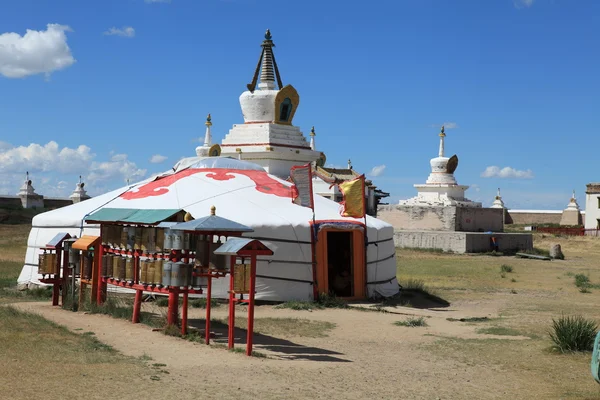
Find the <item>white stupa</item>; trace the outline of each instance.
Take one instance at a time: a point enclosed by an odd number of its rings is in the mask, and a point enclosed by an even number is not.
[[[564,209],[561,217],[560,226],[579,226],[583,225],[583,220],[577,200],[575,194],[575,190],[573,190],[572,196],[566,209]]]
[[[500,188],[498,188],[496,197],[495,198],[492,204],[491,208],[496,208],[505,209],[505,205],[502,199],[500,192]]]
[[[21,200],[22,206],[24,208],[43,208],[43,196],[36,193],[31,180],[30,181],[28,170],[26,173],[26,178],[17,195]]]
[[[465,197],[465,192],[469,186],[458,184],[454,176],[454,172],[458,165],[458,157],[455,155],[449,158],[445,156],[444,140],[446,135],[442,126],[440,134],[439,156],[430,160],[431,172],[425,184],[418,184],[414,185],[418,192],[417,196],[407,200],[401,200],[398,205],[417,206],[448,206],[471,207],[482,207],[481,203],[471,201]]]
[[[314,135],[312,147],[299,128],[292,125],[292,121],[299,104],[299,95],[292,85],[283,86],[273,52],[274,44],[269,30],[267,30],[262,46],[262,51],[251,83],[247,85],[248,90],[242,93],[240,97],[240,103],[245,124],[235,124],[222,141],[221,146],[222,155],[235,157],[261,165],[270,173],[284,179],[288,177],[292,166],[307,164],[320,159],[321,153],[314,150]]]
[[[84,188],[85,184],[82,182],[82,178],[83,177],[79,176],[79,181],[76,185],[76,187],[72,194],[68,197],[72,200],[73,203],[78,203],[85,200],[89,199],[90,197]]]

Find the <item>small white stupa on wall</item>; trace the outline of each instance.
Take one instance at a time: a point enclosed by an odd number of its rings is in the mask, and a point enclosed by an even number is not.
[[[567,207],[563,212],[561,217],[560,226],[583,226],[583,220],[579,206],[575,194],[574,189],[572,196]]]
[[[306,164],[316,161],[321,157],[321,153],[313,149],[299,128],[292,125],[293,118],[299,105],[300,98],[298,93],[292,85],[283,85],[273,52],[274,45],[270,31],[267,30],[262,46],[262,51],[251,83],[247,85],[248,90],[242,93],[240,97],[240,103],[245,124],[236,124],[221,142],[221,156],[230,156],[261,165],[266,171],[283,179],[288,179],[292,166]]]
[[[414,186],[418,192],[417,196],[407,200],[401,200],[398,205],[421,206],[449,206],[472,207],[482,207],[481,203],[471,201],[465,197],[465,192],[469,186],[463,185],[459,185],[454,177],[454,173],[458,165],[458,157],[455,155],[449,158],[445,156],[445,145],[444,141],[446,136],[443,125],[439,134],[440,140],[438,157],[430,159],[431,172],[425,184],[415,184]]]

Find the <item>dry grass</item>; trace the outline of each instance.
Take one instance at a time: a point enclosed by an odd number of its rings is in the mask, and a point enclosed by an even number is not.
[[[148,380],[151,371],[139,360],[124,356],[98,341],[92,333],[76,334],[37,315],[23,312],[7,306],[0,306],[0,357],[4,362],[0,363],[0,384],[4,398],[37,398],[42,387],[47,398],[57,398],[47,390],[58,390],[61,398],[79,398],[81,388],[77,384],[85,382],[86,390],[100,391],[104,389],[102,380],[83,378],[101,375],[105,379],[116,385],[127,385],[133,380]],[[60,390],[56,385],[61,382]]]
[[[581,314],[595,321],[600,321],[600,291],[596,290],[584,295],[573,283],[573,276],[584,273],[592,282],[600,280],[600,271],[597,267],[600,256],[600,240],[586,237],[556,238],[535,234],[534,239],[535,246],[544,249],[555,243],[560,243],[567,259],[548,261],[489,256],[428,254],[398,250],[398,276],[400,280],[415,279],[424,281],[427,286],[433,288],[439,296],[455,304],[475,304],[479,306],[501,302],[500,318],[494,319],[493,325],[479,329],[479,333],[507,336],[507,340],[489,339],[442,339],[423,348],[440,354],[449,359],[484,368],[495,368],[503,371],[508,382],[513,375],[526,376],[528,380],[546,390],[553,388],[558,397],[598,397],[597,387],[589,372],[589,355],[557,355],[551,351],[552,343],[548,334],[553,319],[562,314],[570,315]],[[503,279],[498,272],[503,264],[510,264],[515,272],[509,273],[515,281]],[[529,336],[531,340],[508,340],[511,335]]]
[[[335,324],[330,322],[296,318],[256,318],[254,322],[254,332],[261,334],[286,338],[293,337],[309,337],[313,338],[326,337],[327,332],[335,328]],[[247,329],[247,319],[242,317],[236,317],[235,324],[236,328]],[[223,323],[227,324],[227,319],[223,319]]]

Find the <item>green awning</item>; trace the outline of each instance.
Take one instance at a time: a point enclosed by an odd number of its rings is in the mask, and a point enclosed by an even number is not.
[[[163,221],[171,217],[181,211],[181,209],[132,209],[110,208],[103,208],[85,217],[85,221],[92,222],[113,222],[145,224],[155,224]]]

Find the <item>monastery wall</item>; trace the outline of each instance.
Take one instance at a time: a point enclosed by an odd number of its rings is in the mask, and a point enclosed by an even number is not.
[[[433,206],[428,207],[393,205],[382,205],[378,207],[377,218],[389,223],[397,230],[442,231],[482,232],[491,231],[498,232],[502,231],[502,210],[500,209],[441,206],[437,207]]]
[[[507,212],[506,224],[526,225],[555,224],[559,224],[562,217],[562,210],[509,210]]]
[[[8,196],[0,196],[0,208],[21,208],[22,204],[21,199],[17,196],[10,196],[6,195]]]
[[[501,252],[511,252],[531,250],[533,246],[532,234],[512,233],[494,233],[490,234],[477,232],[405,231],[394,231],[394,242],[396,247],[405,248],[438,249],[446,252],[463,253],[476,253],[487,252],[495,250],[492,238],[493,237],[497,246],[497,250]]]

